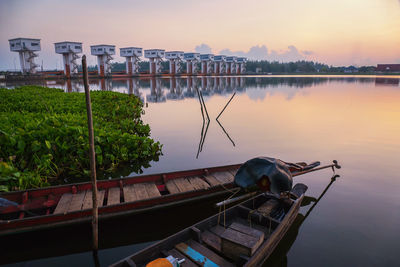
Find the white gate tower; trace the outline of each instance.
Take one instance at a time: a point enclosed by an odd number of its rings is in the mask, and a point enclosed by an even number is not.
[[[67,78],[71,78],[71,74],[77,74],[78,72],[78,65],[76,61],[79,57],[78,54],[83,52],[82,51],[82,43],[80,42],[75,42],[66,41],[62,42],[54,43],[55,47],[55,52],[59,54],[62,54],[63,58],[64,68],[64,72]]]
[[[214,72],[217,74],[224,74],[225,72],[225,68],[226,56],[224,55],[216,55],[218,56],[214,56]]]
[[[98,72],[101,77],[104,77],[106,75],[111,74],[111,65],[110,63],[113,58],[112,55],[115,55],[115,45],[107,45],[101,44],[103,45],[95,45],[91,46],[91,54],[97,56],[97,58]]]
[[[202,69],[202,74],[206,74],[204,75],[211,74],[212,72],[212,64],[214,59],[214,55],[212,54],[201,54],[200,57]]]
[[[247,62],[247,58],[243,57],[238,57],[237,60],[238,67],[237,68],[237,74],[242,74],[246,72],[245,63]]]
[[[132,47],[128,47],[126,48],[120,48],[120,56],[126,58],[126,73],[129,75],[137,74],[139,71],[139,63],[140,59],[138,58],[143,55],[143,51],[142,48]]]
[[[144,50],[145,54],[145,58],[148,58],[149,60],[150,67],[149,70],[151,75],[156,75],[161,73],[162,68],[161,64],[162,60],[163,59],[165,54],[165,50],[159,49],[151,49],[147,50]]]
[[[237,57],[235,56],[230,56],[226,57],[226,73],[229,74],[236,74],[236,67]]]
[[[187,65],[187,74],[190,75],[196,74],[198,70],[197,69],[197,65],[200,59],[200,53],[185,53],[184,56],[185,61],[186,59]]]
[[[10,50],[13,52],[19,52],[20,61],[21,69],[22,73],[36,73],[36,69],[38,65],[34,63],[34,58],[38,56],[35,52],[36,51],[40,51],[41,49],[40,43],[40,39],[23,38],[16,38],[14,39],[10,39],[9,42],[10,46]]]
[[[169,73],[173,75],[181,72],[181,64],[184,57],[184,52],[182,51],[170,51],[165,53],[165,58],[169,60]]]

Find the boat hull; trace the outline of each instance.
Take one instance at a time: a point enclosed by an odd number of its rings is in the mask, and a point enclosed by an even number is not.
[[[217,197],[226,196],[234,188],[233,179],[233,170],[237,170],[241,164],[236,164],[205,169],[200,169],[160,174],[142,176],[106,181],[99,181],[98,186],[98,190],[102,190],[106,192],[104,198],[104,204],[109,199],[113,189],[118,190],[118,203],[114,204],[108,204],[100,206],[98,210],[100,221],[115,217],[128,216],[137,214],[150,213],[160,210],[179,205],[185,205],[195,201],[199,201],[207,199],[213,199]],[[1,197],[18,203],[20,205],[0,208],[0,215],[5,216],[11,215],[17,217],[12,219],[4,219],[0,218],[0,236],[42,230],[47,228],[62,227],[77,224],[86,223],[91,220],[92,210],[89,208],[56,213],[56,211],[62,199],[66,195],[70,195],[72,198],[80,194],[91,191],[91,183],[81,183],[79,184],[58,186],[41,189],[30,190],[22,192],[16,192],[0,194]],[[138,199],[126,202],[124,200],[127,196],[125,190],[128,186],[151,184],[157,191],[155,196]],[[193,178],[197,179],[201,179],[206,186],[189,187],[182,187],[174,193],[169,192],[167,188],[170,183],[182,180],[186,181],[186,186],[188,185],[188,180]],[[224,173],[229,174],[229,180],[223,180],[220,184],[207,185],[203,177],[215,175],[215,173]],[[43,213],[37,216],[28,216],[33,211]],[[80,202],[84,202],[82,197]],[[32,208],[29,211],[27,207]],[[82,203],[79,204],[83,207]]]

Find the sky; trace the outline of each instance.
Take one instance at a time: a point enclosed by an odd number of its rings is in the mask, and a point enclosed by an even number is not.
[[[123,62],[123,58],[119,57],[119,48],[133,46],[145,49],[156,48],[171,50],[244,56],[250,59],[261,59],[282,61],[311,60],[335,66],[362,65],[375,65],[379,63],[400,63],[400,0],[262,0],[203,0],[199,1],[183,0],[148,0],[144,1],[128,0],[83,0],[60,1],[56,0],[0,0],[0,70],[19,68],[18,54],[9,50],[9,39],[20,37],[35,38],[41,39],[42,50],[36,62],[43,65],[44,69],[62,68],[62,57],[54,52],[54,43],[67,40],[72,41],[83,42],[84,52],[87,56],[89,65],[96,65],[96,58],[90,55],[90,45],[103,44],[116,45],[118,51],[114,61]]]

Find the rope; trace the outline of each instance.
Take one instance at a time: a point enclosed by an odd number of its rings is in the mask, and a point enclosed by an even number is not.
[[[232,193],[228,198],[224,200],[223,209],[224,221],[223,225],[225,229],[226,227],[226,206],[225,201],[226,201],[234,197],[240,190],[240,188],[234,189],[236,190],[231,190],[227,188],[221,183],[222,184],[220,184],[225,191]],[[219,207],[218,219],[217,221],[219,226],[221,219],[220,221],[220,217],[222,212],[222,206]]]

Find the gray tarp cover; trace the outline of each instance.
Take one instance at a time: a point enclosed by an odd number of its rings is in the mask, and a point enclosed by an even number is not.
[[[270,188],[272,193],[280,193],[286,191],[290,191],[292,187],[293,182],[291,173],[289,170],[289,164],[282,161],[278,159],[266,157],[258,157],[250,160],[246,162],[240,167],[235,176],[235,183],[239,186],[243,188],[247,188],[256,185],[259,180],[264,176],[268,176],[271,183]]]

